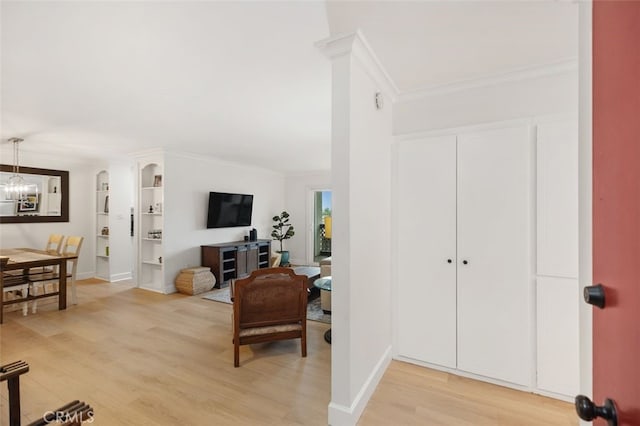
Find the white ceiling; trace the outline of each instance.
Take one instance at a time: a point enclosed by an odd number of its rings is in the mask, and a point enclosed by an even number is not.
[[[497,74],[550,64],[576,58],[578,49],[578,3],[564,1],[510,1],[403,1],[328,2],[328,20],[332,34],[352,31],[359,27],[398,89],[402,93],[484,78]]]
[[[314,42],[333,34],[361,29],[399,90],[405,92],[492,75],[502,71],[555,62],[577,54],[577,4],[564,2],[329,2],[157,2],[57,2],[1,1],[1,140],[20,135],[26,139],[21,149],[87,157],[115,156],[158,147],[204,155],[291,172],[330,168],[331,64],[314,46]]]

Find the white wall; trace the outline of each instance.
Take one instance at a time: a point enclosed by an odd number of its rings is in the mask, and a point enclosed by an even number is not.
[[[351,393],[356,398],[383,357],[390,354],[391,335],[390,306],[391,295],[390,250],[390,199],[392,124],[392,102],[387,102],[385,108],[379,111],[374,108],[373,95],[380,90],[377,84],[367,73],[367,68],[354,58],[352,62],[351,77],[350,151],[349,156],[350,185],[349,226],[351,272],[349,285],[351,294],[350,303],[351,316],[352,374]]]
[[[331,171],[324,172],[316,172],[305,174],[295,174],[287,175],[285,182],[285,192],[286,196],[285,203],[286,209],[291,215],[291,221],[294,225],[296,234],[290,239],[284,242],[285,249],[290,251],[291,263],[304,265],[309,264],[313,256],[313,211],[309,209],[312,201],[312,197],[311,192],[321,190],[331,189]],[[277,240],[274,247],[279,247]]]
[[[165,152],[164,161],[164,230],[163,235],[165,292],[175,292],[174,280],[181,269],[201,265],[201,245],[242,240],[252,227],[239,227],[215,229],[206,229],[206,222],[209,191],[254,194],[252,225],[257,230],[259,239],[269,239],[273,216],[280,213],[285,207],[285,180],[282,174],[268,170],[226,162],[210,157]]]
[[[486,86],[449,91],[413,100],[401,100],[394,105],[394,134],[398,135],[402,134],[509,120],[533,116],[577,113],[578,91],[577,69],[570,69],[561,73],[514,81],[507,81]]]
[[[38,223],[20,224],[0,224],[0,248],[23,247],[44,248],[50,234],[55,233],[62,234],[66,236],[73,235],[85,237],[79,258],[77,274],[78,279],[94,277],[94,262],[95,247],[94,228],[95,206],[94,202],[95,186],[95,163],[65,157],[43,154],[20,149],[20,165],[25,166],[69,171],[69,222]],[[5,164],[12,164],[12,156],[10,150],[2,149],[1,162]]]
[[[284,186],[284,176],[268,170],[234,164],[200,156],[192,156],[168,153],[165,157],[165,243],[165,292],[175,292],[173,282],[180,269],[200,265],[200,245],[221,242],[242,240],[251,227],[216,229],[206,229],[206,216],[209,191],[238,192],[255,194],[252,225],[258,230],[259,238],[270,239],[271,218],[285,207]],[[21,150],[21,164],[25,166],[69,170],[70,220],[66,223],[0,224],[0,247],[44,247],[50,233],[85,236],[78,266],[78,279],[89,278],[95,276],[95,249],[96,241],[95,205],[96,172],[108,169],[110,182],[110,274],[113,280],[130,276],[135,263],[134,241],[129,235],[129,214],[134,202],[135,174],[132,161],[127,160],[101,161],[91,161],[33,153]],[[2,163],[11,164],[11,152],[2,151]]]
[[[377,111],[374,105],[374,95],[386,87],[383,75],[361,35],[357,33],[327,41],[323,47],[333,61],[332,138],[332,204],[333,209],[332,270],[333,283],[332,312],[332,398],[329,409],[329,423],[333,425],[348,425],[356,423],[387,366],[391,357],[390,231],[390,198],[392,126],[392,103],[388,96],[385,108]]]

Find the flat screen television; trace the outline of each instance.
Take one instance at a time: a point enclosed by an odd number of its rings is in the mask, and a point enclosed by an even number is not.
[[[252,213],[253,195],[216,192],[210,192],[209,199],[207,221],[207,228],[218,228],[248,226],[251,226]]]

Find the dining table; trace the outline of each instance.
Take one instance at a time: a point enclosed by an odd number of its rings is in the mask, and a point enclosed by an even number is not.
[[[60,254],[43,250],[28,248],[0,248],[0,324],[3,324],[3,308],[5,305],[27,301],[45,297],[58,296],[58,310],[65,310],[67,303],[67,261],[76,259],[78,255],[72,254]],[[4,301],[4,286],[5,280],[9,282],[16,279],[17,276],[24,283],[34,282],[34,280],[41,281],[45,278],[48,280],[57,280],[59,285],[57,291],[47,293],[40,295],[35,295],[29,294],[23,298],[18,300]],[[42,270],[38,273],[34,273],[34,268],[41,268],[48,266],[58,266],[57,273],[42,274]],[[22,274],[15,275],[15,274],[10,275],[8,271],[18,271],[22,269]]]

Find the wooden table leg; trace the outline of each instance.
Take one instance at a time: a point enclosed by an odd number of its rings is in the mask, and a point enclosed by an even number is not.
[[[3,255],[0,259],[0,324],[4,323],[3,322],[4,300],[4,274],[5,266],[7,265],[9,258]]]
[[[9,408],[9,426],[20,426],[21,422],[20,415],[20,393],[19,376],[17,376],[7,380],[8,384]]]
[[[3,324],[3,313],[4,307],[3,294],[3,287],[0,283],[0,324]]]
[[[59,300],[59,310],[65,310],[67,303],[67,262],[65,258],[59,265],[59,296],[58,294]]]

